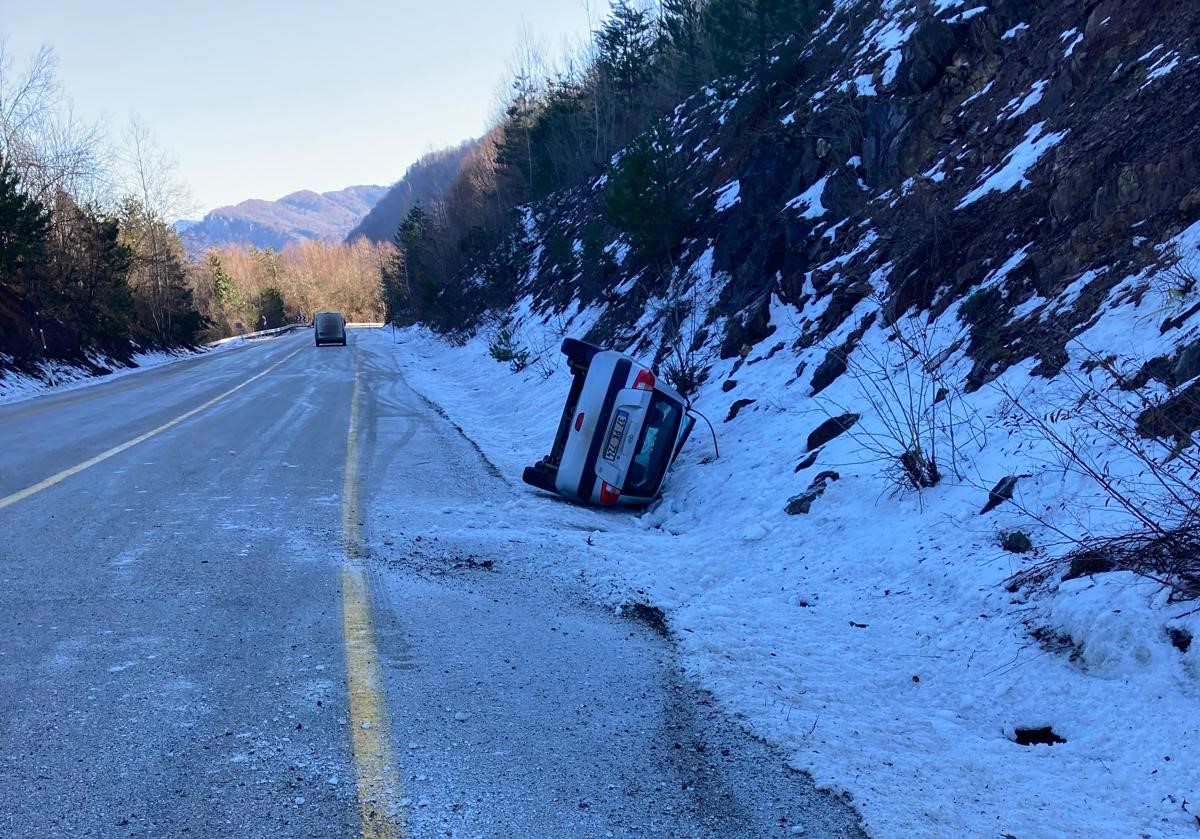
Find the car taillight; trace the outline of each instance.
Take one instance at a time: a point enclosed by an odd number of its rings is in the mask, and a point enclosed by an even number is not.
[[[580,431],[584,420],[584,413],[580,412],[576,418],[574,425],[575,431]]]
[[[608,484],[604,481],[601,481],[600,499],[600,503],[604,505],[611,505],[616,504],[620,497],[621,493],[619,489]]]
[[[653,391],[655,384],[655,377],[649,370],[642,370],[637,374],[632,388],[649,391]]]

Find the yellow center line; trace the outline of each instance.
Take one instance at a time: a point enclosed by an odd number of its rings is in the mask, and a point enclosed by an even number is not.
[[[342,533],[346,559],[342,569],[343,622],[353,759],[355,766],[363,839],[407,839],[408,833],[397,761],[391,737],[384,681],[372,618],[368,578],[361,563],[362,549],[358,494],[358,411],[360,384],[359,355],[355,352],[355,370],[342,498]]]
[[[160,434],[210,408],[270,373],[302,350],[297,349],[266,369],[202,404],[149,431],[71,467],[55,474],[33,485],[7,496],[0,498],[0,510],[13,505],[30,497]]]

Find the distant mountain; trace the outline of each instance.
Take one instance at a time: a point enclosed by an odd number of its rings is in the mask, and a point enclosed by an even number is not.
[[[253,199],[211,211],[200,221],[182,221],[175,223],[189,255],[197,256],[209,248],[231,244],[248,244],[263,249],[270,247],[279,250],[291,242],[306,240],[340,241],[358,224],[388,191],[385,186],[361,185],[322,194],[307,190],[295,192],[275,201]]]
[[[364,237],[374,242],[387,242],[392,240],[401,222],[415,204],[419,202],[427,207],[442,199],[454,184],[466,155],[479,145],[480,140],[472,139],[452,148],[429,153],[410,166],[401,180],[394,184],[362,220],[345,238],[350,242]]]

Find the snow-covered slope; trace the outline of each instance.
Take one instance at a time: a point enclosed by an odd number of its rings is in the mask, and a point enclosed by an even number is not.
[[[524,226],[495,264],[463,284],[462,300],[509,300],[507,310],[473,313],[458,347],[410,334],[411,380],[442,404],[511,478],[518,517],[543,516],[547,568],[582,576],[615,604],[642,599],[662,608],[695,676],[753,729],[790,749],[794,763],[852,797],[875,837],[1182,837],[1198,830],[1200,651],[1190,642],[1199,629],[1200,563],[1194,553],[1167,561],[1136,541],[1087,553],[1095,538],[1173,530],[1200,506],[1195,442],[1200,419],[1200,193],[1195,128],[1200,111],[1200,7],[1116,2],[838,0],[812,39],[781,45],[769,85],[724,79],[678,107],[664,126],[692,215],[668,260],[643,257],[610,226],[605,258],[588,260],[585,239],[601,226],[609,177],[526,209]],[[548,450],[568,378],[556,347],[569,334],[640,354],[693,388],[694,404],[716,424],[721,457],[698,429],[660,503],[637,517],[558,505],[519,483],[520,469]],[[528,363],[514,374],[485,358],[498,342]]]

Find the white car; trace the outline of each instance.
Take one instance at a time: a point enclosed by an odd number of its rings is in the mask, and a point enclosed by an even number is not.
[[[572,382],[551,453],[524,471],[523,480],[533,486],[578,502],[605,505],[647,505],[658,497],[666,474],[688,437],[696,421],[685,400],[676,390],[660,382],[651,370],[627,355],[568,338],[561,343],[572,373]]]

